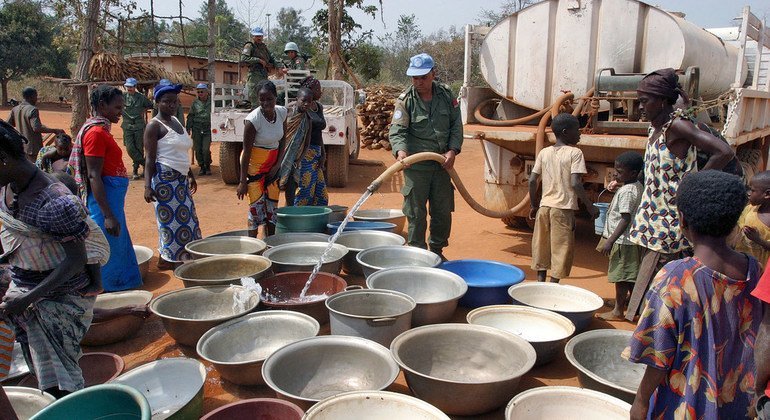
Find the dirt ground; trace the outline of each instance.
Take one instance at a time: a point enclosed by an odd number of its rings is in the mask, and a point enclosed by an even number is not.
[[[514,264],[525,271],[527,281],[536,278],[531,268],[531,232],[507,228],[501,221],[484,217],[472,210],[458,194],[449,247],[444,251],[448,259],[478,258]],[[204,237],[218,232],[246,228],[247,203],[237,200],[234,186],[224,185],[219,176],[218,147],[212,145],[213,175],[198,178],[198,191],[194,198]],[[124,358],[127,370],[160,358],[183,356],[196,357],[195,349],[178,346],[166,333],[158,317],[150,317],[140,332],[130,340],[113,345],[83,349],[86,351],[107,351],[117,353]],[[597,241],[591,220],[579,220],[577,228],[577,247],[572,275],[561,282],[592,290],[607,300],[614,297],[614,289],[606,280],[607,259],[594,249]],[[156,249],[158,236],[152,205],[143,201],[143,181],[131,181],[126,207],[129,230],[134,243]],[[330,189],[330,204],[351,206],[374,178],[393,162],[392,156],[384,150],[362,150],[360,159],[383,162],[381,166],[351,166],[348,187]],[[205,387],[204,413],[239,399],[276,396],[267,386],[247,387],[237,386],[222,380],[210,364],[201,360],[207,367],[208,375]],[[576,371],[561,353],[552,363],[531,370],[522,380],[518,390],[548,385],[579,385]],[[478,140],[466,140],[455,166],[462,180],[477,199],[483,196],[483,156]],[[403,180],[398,173],[366,202],[362,208],[400,208],[402,204],[401,188]],[[183,287],[170,271],[157,272],[157,250],[143,289],[151,291],[156,295]],[[59,104],[43,104],[41,108],[41,120],[49,127],[69,127],[70,116],[69,109]],[[624,322],[610,323],[594,319],[589,329],[610,328],[632,330],[634,325]],[[389,390],[409,394],[408,390],[402,373]],[[504,417],[504,407],[496,411],[476,418],[499,419]],[[466,309],[459,308],[452,322],[465,322]],[[363,278],[343,275],[350,284],[363,284]],[[112,131],[122,147],[122,133],[118,125]],[[9,110],[0,107],[0,115],[5,118]],[[124,162],[130,168],[130,160],[124,151]],[[329,334],[328,325],[322,328],[321,334]]]

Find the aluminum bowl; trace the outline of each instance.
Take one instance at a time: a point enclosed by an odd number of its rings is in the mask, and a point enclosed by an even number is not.
[[[84,379],[84,386],[85,388],[106,383],[114,379],[124,372],[125,364],[123,360],[118,354],[105,352],[90,352],[82,355],[78,361],[78,364],[82,371]],[[38,383],[36,377],[30,374],[19,381],[18,386],[34,388],[38,388]]]
[[[184,357],[163,359],[148,363],[135,368],[112,381],[114,383],[130,386],[143,394],[151,406],[153,420],[172,419],[178,420],[187,419],[197,419],[201,417],[203,406],[203,392],[206,379],[206,369],[202,363],[194,359]]]
[[[361,419],[374,420],[449,420],[449,417],[433,406],[416,398],[407,395],[385,391],[354,391],[325,399],[308,410],[304,418],[306,420],[357,420]]]
[[[298,242],[276,246],[265,251],[264,256],[272,261],[274,273],[278,273],[292,271],[312,271],[329,245],[329,243],[309,242]],[[339,274],[342,268],[342,260],[348,251],[346,247],[338,244],[333,244],[332,248],[321,267],[320,271],[335,274]]]
[[[272,262],[263,256],[253,255],[225,255],[205,258],[201,260],[184,263],[174,270],[174,275],[182,281],[185,287],[239,284],[242,277],[250,277],[258,280],[271,274]]]
[[[574,337],[568,342],[565,348],[565,353],[568,360],[578,371],[578,378],[581,386],[608,394],[632,404],[645,370],[645,365],[633,363],[621,357],[621,354],[628,345],[633,332],[610,329],[601,329],[585,332]]]
[[[412,326],[419,326],[447,322],[453,315],[457,307],[459,299],[467,292],[468,286],[461,277],[448,271],[436,268],[422,267],[412,267],[410,268],[391,268],[378,271],[374,273],[366,279],[366,285],[371,289],[381,289],[392,290],[404,293],[414,299],[417,305],[412,315]]]
[[[629,418],[631,405],[605,394],[591,390],[567,386],[549,386],[535,388],[522,392],[512,399],[506,408],[505,415],[506,420],[525,419],[567,419],[572,418],[576,419],[607,420],[625,420]]]
[[[319,323],[308,315],[289,311],[261,311],[232,320],[211,329],[198,340],[196,351],[200,357],[212,363],[223,378],[238,385],[259,385],[264,384],[261,372],[262,365],[265,359],[276,350],[287,344],[303,339],[316,336],[320,329]]]
[[[536,355],[534,348],[522,338],[491,327],[463,324],[439,324],[420,327],[404,332],[393,341],[390,347],[394,358],[404,371],[407,384],[415,396],[435,406],[450,415],[476,415],[490,411],[505,404],[515,393],[521,377],[534,366]]]
[[[359,210],[353,215],[353,219],[359,221],[379,221],[392,223],[396,225],[394,232],[399,233],[403,232],[406,224],[406,217],[401,209],[366,209],[364,210]]]
[[[387,268],[412,267],[437,267],[442,261],[438,255],[430,251],[419,248],[408,246],[380,246],[360,251],[356,258],[358,263],[362,266],[363,272],[367,278],[376,271]]]
[[[349,252],[343,259],[343,268],[347,274],[363,275],[363,268],[357,261],[356,257],[360,251],[375,247],[391,245],[392,246],[401,246],[405,244],[405,239],[400,235],[394,233],[388,232],[365,230],[359,231],[347,231],[340,234],[336,241],[336,243],[347,247]]]
[[[137,315],[127,314],[101,322],[92,322],[81,342],[83,346],[98,346],[116,343],[124,340],[132,336],[141,328],[144,323],[145,318]],[[151,292],[139,290],[108,293],[99,294],[95,300],[94,309],[115,309],[123,307],[138,306],[146,306],[151,300],[153,296]]]
[[[554,312],[525,306],[511,305],[494,305],[475,309],[467,314],[466,319],[469,324],[487,326],[513,333],[527,340],[534,348],[537,354],[536,366],[544,364],[552,360],[564,347],[567,340],[575,331],[575,326],[569,319]]]
[[[171,291],[161,295],[152,300],[149,307],[151,311],[160,317],[167,332],[180,344],[191,346],[195,346],[202,335],[210,329],[231,319],[239,317],[253,311],[258,306],[260,299],[258,295],[241,286],[223,286],[195,287]],[[243,306],[239,307],[235,304],[236,294],[240,294],[245,301]]]
[[[285,398],[306,409],[323,399],[346,392],[366,390],[383,390],[394,382],[400,370],[386,348],[372,341],[357,337],[337,336],[319,336],[298,341],[281,348],[268,357],[263,366],[262,374],[268,386]]]
[[[538,282],[527,282],[511,286],[508,290],[509,296],[513,299],[513,303],[552,311],[564,316],[572,321],[578,333],[584,331],[592,321],[595,311],[604,305],[603,299],[591,291],[579,287],[554,283]]]
[[[301,420],[304,413],[302,409],[290,402],[273,398],[254,398],[231,403],[218,408],[205,415],[199,420]]]
[[[345,226],[343,232],[359,231],[366,230],[389,232],[395,233],[396,225],[392,223],[386,222],[360,221],[348,221]],[[327,224],[327,232],[331,235],[335,234],[339,229],[342,223],[341,221],[340,221]]]
[[[227,231],[214,234],[207,237],[207,238],[222,237],[248,237],[249,235],[249,230],[233,230],[231,231]]]
[[[213,256],[222,255],[259,255],[266,249],[267,245],[261,240],[255,238],[239,236],[206,238],[190,242],[185,246],[185,250],[192,255],[193,259],[200,259]]]
[[[6,394],[15,413],[19,420],[27,420],[56,400],[51,394],[33,388],[16,386],[4,386],[3,389]]]
[[[308,289],[305,298],[301,300],[300,295],[306,284],[311,272],[285,272],[258,281],[262,289],[262,304],[267,308],[285,310],[290,310],[303,313],[312,317],[322,325],[329,323],[329,313],[325,305],[327,298],[346,289],[347,283],[344,279],[334,274],[319,272]]]
[[[140,275],[143,281],[145,280],[149,271],[149,265],[150,261],[154,254],[153,250],[147,247],[138,245],[133,246],[136,257],[138,266],[139,264]]]
[[[286,233],[280,233],[266,237],[264,241],[269,249],[276,246],[299,242],[318,242],[327,243],[330,237],[330,235],[324,233],[308,232],[288,232]]]

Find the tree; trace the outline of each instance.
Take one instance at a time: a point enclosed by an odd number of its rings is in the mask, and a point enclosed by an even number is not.
[[[88,0],[87,7],[87,12],[83,28],[78,58],[75,75],[76,80],[84,82],[89,80],[89,65],[94,52],[100,7],[100,0]],[[90,109],[88,97],[88,87],[85,85],[73,87],[73,97],[72,114],[70,128],[73,135],[77,133],[82,125],[85,121]]]
[[[497,11],[490,9],[482,9],[479,14],[478,20],[480,24],[485,25],[492,26],[498,23],[514,13],[515,13],[525,8],[542,0],[505,0]]]
[[[19,0],[5,3],[0,11],[0,85],[2,89],[2,104],[7,103],[8,99],[7,85],[9,81],[16,80],[25,75],[39,74],[49,64],[49,57],[52,52],[51,45],[53,33],[49,24],[51,19],[44,14],[39,3],[27,0]]]
[[[236,18],[234,13],[225,0],[216,0],[215,13],[215,49],[217,58],[237,59],[245,42],[249,41],[248,28]],[[199,9],[199,18],[185,26],[185,43],[189,45],[207,45],[209,37],[208,12],[208,4],[204,2]],[[205,46],[186,49],[188,54],[205,57],[208,55],[208,50]],[[172,31],[172,38],[175,43],[182,44],[181,33],[178,22]]]
[[[298,46],[300,54],[311,55],[315,55],[315,46],[312,39],[310,26],[304,25],[304,19],[300,14],[300,10],[292,8],[281,8],[277,14],[276,23],[272,30],[271,37],[267,42],[268,46],[275,57],[283,57],[285,44],[288,42],[295,42]]]
[[[357,45],[350,53],[351,58],[350,61],[351,67],[366,80],[370,81],[378,78],[380,74],[382,64],[385,52],[382,47],[381,47],[368,42]]]

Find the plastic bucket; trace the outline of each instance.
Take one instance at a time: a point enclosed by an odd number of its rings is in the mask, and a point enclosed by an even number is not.
[[[297,232],[312,232],[325,233],[329,222],[329,218],[332,211],[329,207],[319,206],[290,206],[288,207],[282,207],[276,210],[277,220],[276,233]]]
[[[603,232],[606,221],[608,209],[610,203],[596,203],[592,204],[599,210],[599,216],[594,220],[595,228],[595,234],[599,235],[601,236]]]

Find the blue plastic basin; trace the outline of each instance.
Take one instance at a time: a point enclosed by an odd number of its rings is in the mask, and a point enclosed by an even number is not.
[[[455,273],[464,279],[468,286],[468,291],[459,301],[460,306],[468,308],[475,308],[489,305],[506,304],[510,303],[510,297],[507,291],[510,286],[522,282],[525,277],[524,271],[515,266],[495,261],[467,259],[443,262],[439,268]]]
[[[387,222],[352,221],[349,221],[345,227],[344,232],[366,230],[394,232],[396,228],[396,224]],[[327,223],[328,234],[332,235],[336,232],[342,222]]]

